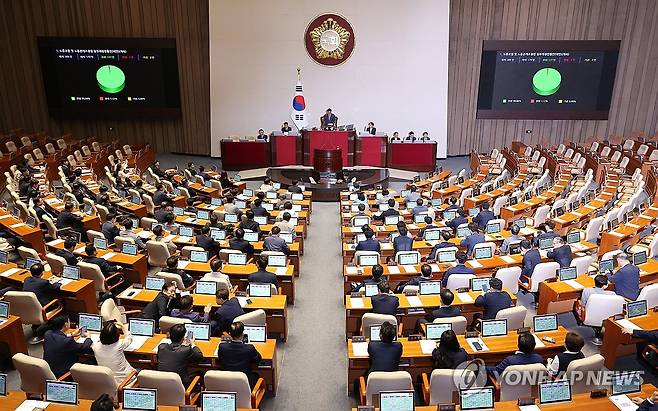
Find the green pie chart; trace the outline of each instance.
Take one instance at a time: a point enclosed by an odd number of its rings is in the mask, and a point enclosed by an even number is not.
[[[99,68],[96,73],[96,79],[99,86],[102,90],[108,93],[117,93],[123,90],[125,86],[125,74],[121,69],[113,65],[106,65]]]
[[[534,92],[542,96],[548,96],[557,92],[561,84],[561,75],[559,71],[553,68],[547,67],[541,69],[535,73],[532,80]]]

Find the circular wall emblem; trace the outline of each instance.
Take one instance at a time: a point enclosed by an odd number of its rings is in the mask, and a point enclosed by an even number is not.
[[[343,63],[351,56],[355,43],[355,37],[353,29],[349,22],[344,17],[334,14],[324,14],[315,18],[308,26],[305,33],[305,43],[306,49],[310,57],[316,62],[322,65],[329,66],[335,66]]]

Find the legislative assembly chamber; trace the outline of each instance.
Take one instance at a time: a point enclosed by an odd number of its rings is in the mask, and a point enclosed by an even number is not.
[[[332,2],[280,0],[4,0],[0,2],[0,180],[0,410],[280,411],[567,411],[658,411],[658,46],[658,3],[654,0],[339,0]]]

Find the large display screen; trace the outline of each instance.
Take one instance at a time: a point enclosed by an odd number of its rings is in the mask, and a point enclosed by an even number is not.
[[[488,119],[585,119],[598,120],[607,119],[611,103],[620,45],[620,41],[484,41],[482,54],[477,112],[477,118]]]
[[[73,116],[89,114],[100,116],[114,116],[180,114],[180,98],[176,46],[175,39],[97,38],[71,38],[49,37],[38,39],[42,73],[47,102],[51,114]]]

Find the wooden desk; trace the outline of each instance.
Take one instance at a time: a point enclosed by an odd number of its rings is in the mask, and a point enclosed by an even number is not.
[[[465,180],[463,183],[450,186],[444,189],[437,190],[430,193],[431,198],[440,198],[442,199],[450,197],[458,197],[461,193],[465,189],[474,187],[478,185],[488,177],[489,171],[489,167],[481,167],[478,172],[475,176]]]
[[[413,183],[407,183],[407,188],[414,184],[417,188],[429,190],[435,182],[439,182],[444,180],[451,175],[451,171],[447,170],[444,170],[438,173],[433,176],[423,180]]]
[[[518,350],[518,334],[514,331],[510,331],[508,335],[499,337],[486,337],[482,339],[490,351],[473,351],[463,335],[458,335],[458,339],[462,348],[466,349],[469,359],[477,358],[481,359],[488,365],[496,365],[506,357]],[[410,341],[405,338],[400,338],[403,348],[400,370],[407,371],[411,374],[413,382],[423,373],[432,373],[432,358],[431,353],[423,353],[420,341]],[[351,395],[353,387],[353,381],[364,375],[369,367],[369,358],[354,355],[352,340],[347,341],[348,361],[348,388]],[[564,341],[567,330],[560,326],[558,330],[536,334],[538,338],[551,337],[557,340],[554,344],[543,342],[544,347],[538,347],[534,350],[545,359],[564,351]]]
[[[10,315],[8,319],[0,324],[0,344],[7,344],[9,349],[10,357],[17,353],[28,354],[28,349],[23,331],[20,317]]]
[[[605,332],[603,336],[603,344],[601,348],[601,354],[605,359],[605,366],[609,369],[614,369],[616,359],[619,352],[625,346],[642,342],[647,340],[634,338],[630,335],[622,333],[622,326],[618,324],[614,319],[610,318],[604,321]],[[644,316],[634,318],[629,320],[636,325],[645,330],[654,330],[658,328],[656,325],[658,321],[658,314],[652,310],[649,310],[648,314]]]
[[[48,194],[44,199],[44,203],[47,209],[53,213],[57,215],[63,211],[64,211],[65,205],[64,201],[60,200],[54,194]],[[89,215],[84,213],[80,210],[76,211],[81,214],[82,218],[83,228],[86,230],[90,230],[101,231],[101,226],[100,219],[98,215]]]
[[[487,193],[483,193],[477,196],[464,199],[464,211],[477,206],[478,206],[485,201],[489,201],[491,206],[493,206],[493,201],[500,196],[508,195],[520,187],[527,177],[527,173],[520,173],[506,184]]]
[[[267,324],[268,338],[280,338],[286,342],[288,333],[287,296],[283,295],[274,295],[271,297],[247,297],[252,301],[251,304],[242,304],[244,312],[250,312],[259,309],[265,310],[267,317]],[[147,304],[154,300],[159,291],[141,289],[136,295],[128,296],[134,290],[131,286],[117,296],[117,299],[125,306],[127,310],[134,309],[142,310]],[[209,304],[216,309],[219,306],[214,295],[191,294],[193,298],[193,304],[198,311]]]
[[[545,191],[540,195],[535,196],[528,200],[520,202],[514,205],[505,207],[501,209],[501,218],[502,218],[509,222],[525,216],[530,216],[539,206],[552,204],[568,185],[571,176],[567,174],[562,174],[556,182],[550,189]]]
[[[606,231],[602,233],[599,248],[599,256],[612,250],[618,249],[622,249],[627,245],[637,243],[640,239],[639,234],[650,225],[658,218],[658,201],[656,201],[640,215],[637,216],[627,223],[622,224],[614,230],[610,231]]]
[[[24,242],[28,244],[39,253],[45,255],[45,245],[42,233],[40,227],[31,227],[25,224],[22,220],[14,218],[6,209],[0,208],[0,226],[9,231],[17,237],[21,238]]]
[[[93,281],[88,279],[82,279],[68,283],[61,287],[59,292],[56,293],[56,297],[62,299],[68,312],[75,312],[98,313],[98,306],[96,297],[96,293]],[[29,270],[21,269],[9,276],[0,276],[0,283],[16,287],[22,289],[24,280],[30,276]],[[13,263],[0,264],[0,273],[1,273],[13,268],[17,268],[17,265]],[[43,273],[43,278],[47,279],[51,277],[52,273],[48,271]]]

